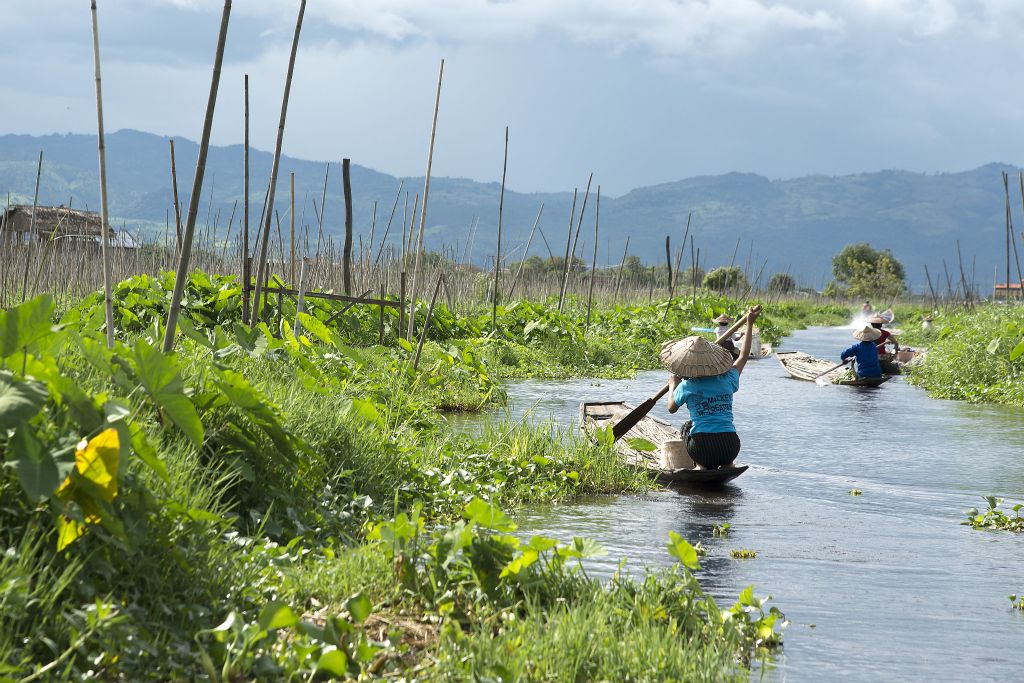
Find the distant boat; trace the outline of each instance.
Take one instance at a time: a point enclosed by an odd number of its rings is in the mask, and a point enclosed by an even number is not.
[[[833,383],[844,386],[878,386],[889,380],[889,375],[878,378],[860,377],[845,380],[835,381],[846,370],[842,368],[834,368],[835,364],[830,361],[818,358],[799,351],[791,351],[789,352],[776,352],[776,357],[790,376],[796,379],[807,381],[813,381],[824,373],[829,372],[824,376]]]

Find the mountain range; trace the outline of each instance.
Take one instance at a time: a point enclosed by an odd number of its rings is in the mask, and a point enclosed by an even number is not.
[[[703,268],[736,263],[755,273],[764,265],[764,276],[785,270],[796,276],[800,285],[821,288],[829,277],[832,257],[847,243],[864,242],[889,250],[906,265],[909,283],[920,291],[926,263],[935,279],[941,275],[944,260],[952,273],[957,269],[956,243],[958,239],[968,279],[973,273],[983,293],[995,268],[1001,269],[1005,252],[1005,208],[1001,172],[1010,172],[1015,189],[1018,167],[993,163],[972,170],[950,173],[923,173],[889,170],[841,176],[816,175],[779,180],[748,173],[701,176],[632,190],[620,197],[600,196],[597,264],[618,263],[628,234],[630,252],[649,264],[665,262],[665,236],[670,236],[673,255],[681,245],[688,217]],[[39,151],[44,152],[39,204],[97,208],[99,203],[96,138],[91,135],[0,135],[0,192],[8,192],[12,203],[32,203]],[[168,216],[173,224],[168,138],[123,129],[107,136],[108,193],[113,226],[152,237],[163,233]],[[446,247],[480,265],[494,264],[501,185],[457,178],[434,177],[431,181],[425,242],[428,249]],[[502,220],[503,258],[519,259],[540,205],[544,205],[540,228],[529,253],[564,255],[573,192],[522,193],[506,188]],[[352,163],[351,172],[355,232],[367,241],[376,201],[376,240],[380,239],[401,185],[400,199],[387,241],[397,244],[402,232],[402,221],[423,188],[423,178],[399,178]],[[243,147],[236,145],[210,147],[199,223],[215,222],[222,236],[235,203],[235,231],[242,214]],[[295,173],[297,227],[301,232],[306,224],[314,236],[327,163],[286,157],[282,159],[276,206],[285,227],[289,205],[289,173]],[[340,159],[330,165],[323,230],[334,237],[343,234],[344,214]],[[250,224],[257,223],[273,158],[270,152],[251,150]],[[175,137],[179,198],[186,208],[199,147],[195,142]],[[595,179],[587,205],[576,255],[592,261],[597,203]],[[1011,192],[1015,216],[1019,214],[1020,194]],[[466,248],[472,224],[477,223],[470,252]],[[578,216],[583,199],[584,175],[575,212]],[[688,267],[691,257],[688,248],[682,262]]]

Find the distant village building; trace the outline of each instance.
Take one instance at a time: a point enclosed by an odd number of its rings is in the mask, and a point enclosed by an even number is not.
[[[33,224],[33,207],[29,205],[16,205],[5,209],[0,216],[0,228],[3,244],[26,243],[33,241],[47,242],[74,243],[99,246],[101,235],[101,219],[99,214],[60,206],[56,207],[35,207],[35,220]],[[129,247],[136,246],[134,239],[122,245],[115,231],[110,227],[109,232],[112,244]]]
[[[1005,301],[1011,298],[1017,298],[1021,296],[1024,285],[1024,281],[1016,283],[1012,282],[1006,283],[998,283],[993,286],[993,300],[997,300],[1001,299]]]

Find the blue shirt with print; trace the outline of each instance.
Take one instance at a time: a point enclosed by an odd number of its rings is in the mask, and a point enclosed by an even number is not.
[[[856,358],[856,371],[859,376],[877,378],[882,376],[882,372],[875,342],[869,341],[862,341],[843,351],[840,357],[843,361],[852,356]]]
[[[734,368],[727,372],[716,376],[684,379],[678,385],[674,394],[675,404],[687,406],[693,424],[690,433],[719,433],[736,431],[733,423],[732,396],[739,388],[739,372]]]

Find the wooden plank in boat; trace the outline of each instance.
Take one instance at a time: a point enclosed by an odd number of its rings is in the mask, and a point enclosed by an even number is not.
[[[615,442],[615,449],[628,465],[644,469],[661,483],[672,484],[718,485],[733,480],[749,468],[745,465],[735,465],[714,470],[684,469],[665,470],[660,467],[659,455],[660,447],[665,441],[682,439],[682,435],[679,430],[663,420],[650,416],[646,416],[625,435]],[[590,435],[597,429],[615,424],[633,409],[632,405],[621,402],[583,402],[580,406],[580,425]],[[629,440],[638,438],[645,439],[659,447],[654,451],[640,451],[630,447]]]

